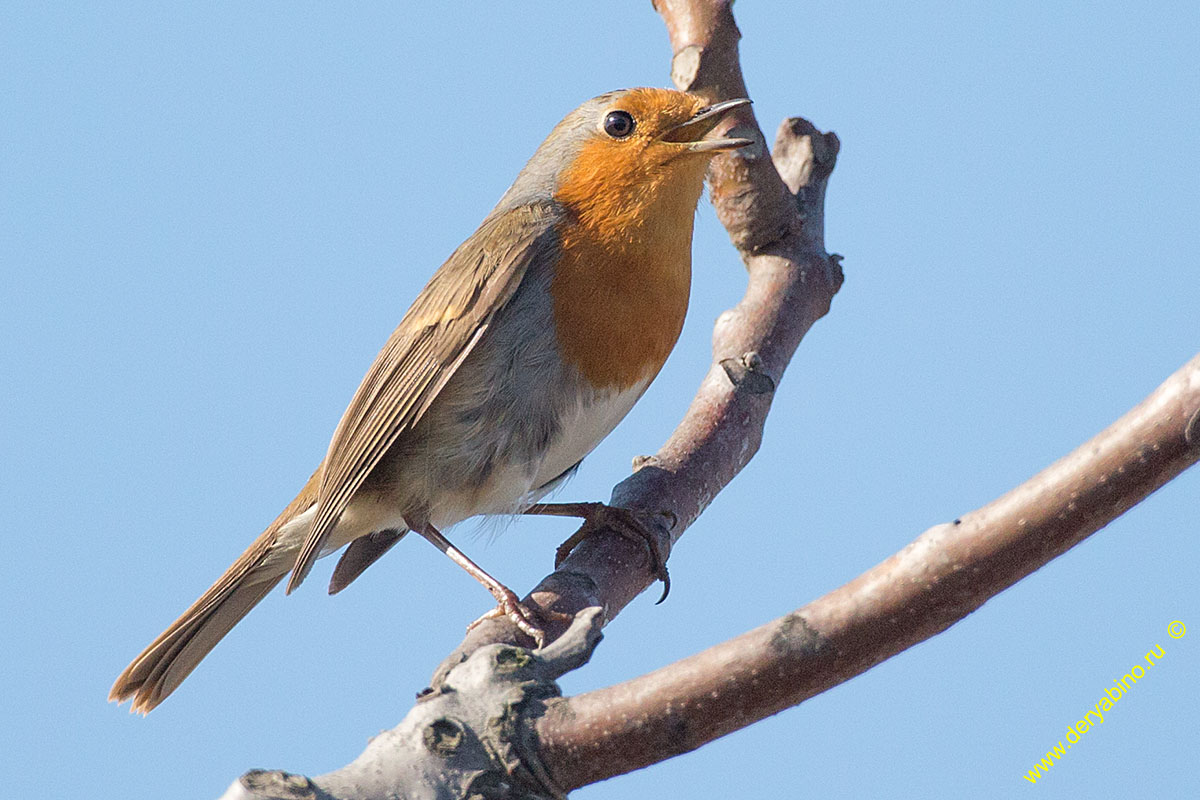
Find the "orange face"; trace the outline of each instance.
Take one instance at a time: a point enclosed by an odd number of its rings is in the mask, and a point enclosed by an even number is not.
[[[619,95],[595,117],[595,126],[572,161],[561,173],[555,198],[593,222],[619,228],[639,227],[645,223],[645,216],[668,210],[653,208],[681,189],[700,188],[708,162],[717,149],[702,146],[703,138],[719,120],[700,120],[698,124],[688,125],[705,107],[705,101],[692,95],[665,89],[636,89]],[[683,204],[693,191],[683,191]]]
[[[651,380],[665,362],[681,330],[690,293],[692,223],[708,163],[717,152],[749,143],[742,140],[705,138],[729,109],[717,107],[708,113],[704,100],[681,92],[658,89],[638,89],[616,94],[599,112],[573,160],[560,173],[555,197],[568,212],[569,221],[560,230],[562,251],[552,286],[559,340],[566,360],[576,365],[594,385],[623,389]]]

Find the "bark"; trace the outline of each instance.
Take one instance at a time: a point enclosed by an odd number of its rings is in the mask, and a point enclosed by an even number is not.
[[[563,637],[535,652],[508,645],[493,645],[479,649],[449,673],[441,688],[424,692],[400,725],[373,738],[354,763],[315,779],[279,771],[254,770],[244,775],[229,787],[220,800],[372,800],[456,798],[563,798],[563,792],[554,785],[538,759],[530,720],[544,712],[544,701],[558,694],[556,678],[585,664],[601,637],[602,612],[594,607],[579,614]]]

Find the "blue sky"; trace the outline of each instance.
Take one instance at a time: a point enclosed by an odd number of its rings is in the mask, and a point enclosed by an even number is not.
[[[114,675],[225,568],[304,483],[370,360],[429,275],[482,218],[556,120],[584,99],[615,87],[668,84],[669,47],[649,2],[453,5],[206,4],[202,6],[6,4],[0,15],[0,319],[6,556],[0,664],[9,682],[1,744],[12,797],[211,798],[251,766],[321,773],[353,759],[371,734],[393,725],[490,597],[430,546],[408,539],[335,599],[316,580],[293,596],[270,595],[159,710],[142,720],[104,701]],[[1199,350],[1200,13],[1194,3],[739,3],[746,80],[769,138],[782,117],[800,113],[843,139],[828,201],[828,247],[845,255],[846,286],[803,344],[776,398],[762,452],[688,533],[672,556],[673,595],[662,607],[647,592],[612,625],[592,664],[563,683],[571,694],[636,676],[776,617],[849,580],[926,529],[991,500],[1103,428]],[[1194,789],[1200,615],[1195,576],[1200,547],[1200,471],[1192,470],[1084,544],[996,598],[946,633],[811,701],[684,757],[577,792],[582,800],[655,796],[1040,797],[1183,795]],[[705,200],[697,222],[693,305],[681,342],[657,384],[558,497],[604,500],[636,454],[652,452],[675,424],[708,362],[711,321],[740,296],[745,274]],[[462,526],[453,537],[513,588],[526,589],[550,568],[554,546],[574,529],[564,520],[520,520],[492,541]],[[1021,778],[1118,677],[1158,643],[1167,657],[1034,787]],[[1194,626],[1182,640],[1165,635],[1172,619]]]

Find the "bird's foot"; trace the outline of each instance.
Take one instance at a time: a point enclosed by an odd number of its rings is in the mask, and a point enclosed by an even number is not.
[[[547,609],[535,609],[520,602],[515,593],[501,585],[500,589],[492,592],[497,601],[497,605],[467,626],[468,633],[485,621],[507,617],[523,632],[534,639],[538,648],[542,648],[546,642],[546,635],[542,625],[546,618],[563,621],[569,621],[573,619],[571,615]]]
[[[677,516],[670,511],[648,512],[594,502],[573,503],[535,504],[524,512],[528,514],[567,516],[583,518],[584,522],[580,529],[557,548],[555,558],[555,567],[560,566],[579,543],[602,530],[611,530],[626,538],[645,545],[649,554],[651,571],[657,579],[663,581],[664,587],[659,603],[666,599],[670,589],[670,576],[659,543],[659,537],[654,529],[659,519],[665,519],[668,531],[677,525]]]

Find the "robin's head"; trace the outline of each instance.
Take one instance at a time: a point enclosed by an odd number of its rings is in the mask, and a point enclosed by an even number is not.
[[[690,202],[694,210],[708,163],[714,154],[751,144],[750,140],[710,135],[730,112],[749,103],[745,98],[711,105],[695,95],[666,89],[640,88],[607,93],[586,102],[561,121],[533,156],[501,203],[501,207],[536,200],[554,199],[583,216],[599,214],[612,223],[616,218],[643,215],[665,197],[673,204]]]

